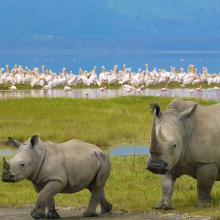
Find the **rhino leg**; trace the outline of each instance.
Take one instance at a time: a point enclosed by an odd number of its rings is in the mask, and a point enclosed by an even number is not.
[[[197,187],[198,201],[198,205],[202,207],[207,206],[209,206],[211,202],[211,193],[212,187],[216,179],[217,174],[217,170],[218,171],[216,166],[213,162],[213,164],[201,164],[201,165],[197,167],[196,171]]]
[[[170,176],[172,175],[162,175],[161,178],[162,193],[160,202],[153,207],[153,208],[158,209],[162,209],[166,210],[171,209],[171,198],[173,193],[173,189],[175,180]]]
[[[94,187],[90,188],[90,190],[91,194],[89,202],[87,209],[83,214],[84,217],[93,217],[98,216],[97,211],[96,213],[96,209],[100,201],[101,189],[98,187]]]
[[[46,217],[49,219],[56,219],[60,218],[60,217],[55,208],[55,203],[54,198],[50,198],[52,199],[49,199],[47,205],[46,205],[48,209],[48,211]],[[37,193],[39,193],[40,192],[42,188],[38,185],[35,183],[33,183],[34,188]],[[41,211],[43,214],[44,212],[43,216],[45,216],[45,209],[44,207],[44,211]]]
[[[47,217],[49,219],[56,219],[60,218],[60,217],[55,208],[55,203],[54,198],[52,198],[48,200],[47,207],[48,208]]]
[[[101,213],[104,213],[111,212],[112,208],[112,204],[107,201],[105,197],[105,194],[104,189],[102,189],[100,195],[100,201],[101,209]]]
[[[46,186],[39,192],[37,200],[34,208],[31,213],[31,216],[36,219],[44,218],[46,217],[45,212],[45,208],[53,198],[55,195],[61,191],[62,191],[63,187],[63,186],[60,182],[56,181],[50,181],[52,182],[48,182]]]
[[[31,216],[35,219],[45,218],[46,217],[45,212],[45,207],[41,207],[38,211],[34,208],[31,212]],[[39,193],[41,191],[41,187],[38,185],[34,183],[33,182],[33,186],[36,192]]]
[[[45,218],[46,217],[45,212],[45,208],[39,208],[38,211],[35,207],[31,212],[31,214],[32,218],[37,219]]]
[[[92,181],[88,187],[91,193],[91,195],[88,207],[86,211],[83,214],[84,217],[88,217],[97,216],[96,209],[99,203],[101,204],[102,213],[111,211],[112,207],[112,205],[105,200],[104,187],[105,185],[110,173],[110,163],[109,158],[103,153],[101,153],[97,154],[96,152],[95,156],[98,160],[100,164],[100,167],[96,175],[94,180]]]

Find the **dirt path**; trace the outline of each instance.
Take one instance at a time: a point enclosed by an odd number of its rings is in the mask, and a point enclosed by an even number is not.
[[[164,214],[150,213],[147,214],[143,213],[131,213],[113,212],[113,213],[105,215],[100,216],[96,218],[92,218],[92,219],[105,220],[136,220],[146,219],[147,220],[210,220],[213,218],[197,217],[191,217],[188,215],[181,215],[172,213],[168,214]],[[30,215],[31,207],[26,207],[24,208],[0,208],[0,220],[32,220],[31,216]],[[58,210],[63,220],[79,220],[86,219],[81,217],[83,210],[79,209],[67,208],[63,208]]]

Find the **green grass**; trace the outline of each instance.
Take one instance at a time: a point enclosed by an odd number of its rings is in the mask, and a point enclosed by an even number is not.
[[[11,136],[23,141],[33,134],[38,134],[44,140],[49,140],[61,142],[75,138],[90,142],[103,147],[126,143],[129,144],[146,144],[149,140],[151,121],[151,116],[149,106],[150,102],[156,102],[160,103],[162,110],[171,100],[171,98],[151,97],[123,97],[119,98],[94,100],[88,99],[76,99],[56,98],[52,99],[42,98],[32,98],[12,99],[0,100],[0,125],[1,129],[0,136],[0,143],[6,142],[6,137]],[[201,103],[206,104],[212,103],[207,101],[200,101]]]
[[[104,83],[100,86],[96,85],[92,85],[88,86],[83,84],[79,84],[74,86],[71,86],[72,89],[87,89],[85,88],[96,89],[101,87],[105,87],[107,89],[118,89],[122,87],[120,84],[116,83],[109,85],[107,84],[109,83]],[[181,88],[181,83],[172,82],[167,85],[166,83],[162,83],[154,85],[145,86],[145,88],[154,89],[160,89],[166,87],[170,89]],[[193,85],[186,85],[185,88],[191,89],[200,87],[200,86],[205,89],[208,88],[212,88],[216,86],[219,87],[219,84],[214,84],[208,85],[208,83],[206,81],[205,83],[201,83]],[[27,84],[18,84],[14,86],[16,86],[18,90],[37,90],[41,89],[41,86],[37,86],[31,87],[31,85]],[[0,90],[9,90],[9,88],[13,85],[9,83],[5,84],[0,84]],[[64,86],[57,86],[52,89],[64,89]],[[140,87],[141,86],[136,86],[136,88]]]
[[[100,86],[96,85],[92,85],[88,86],[83,84],[75,85],[76,86],[71,86],[71,88],[76,89],[92,88],[96,88],[105,87],[107,89],[117,89],[121,88],[121,85],[117,83],[111,84],[110,85],[107,83],[102,83],[102,85]]]
[[[15,85],[18,90],[31,90],[35,89],[33,90],[37,89],[39,89],[42,87],[38,86],[31,87],[31,85],[27,84],[18,84],[16,85]],[[9,90],[12,85],[13,84],[8,83],[6,84],[0,84],[0,90]]]
[[[96,144],[106,149],[106,147],[124,143],[131,144],[148,144],[152,117],[149,110],[149,104],[152,102],[158,102],[163,110],[172,99],[159,97],[128,97],[94,100],[86,99],[76,99],[56,98],[52,99],[40,98],[29,98],[0,100],[0,142],[6,142],[6,137],[11,136],[21,141],[26,140],[31,134],[39,134],[42,140],[50,140],[60,142],[76,138]],[[111,157],[112,171],[106,189],[107,196],[114,206],[116,210],[136,210],[151,211],[152,205],[159,201],[160,193],[160,188],[159,177],[145,170],[146,165],[144,157]],[[203,209],[196,207],[196,181],[188,177],[182,177],[177,181],[173,198],[173,206],[176,212],[205,215],[211,215],[215,216],[220,215],[220,185],[216,182],[213,192],[213,203],[211,207]],[[0,206],[16,206],[29,204],[34,202],[36,195],[32,187],[30,182],[24,181],[16,184],[0,183]],[[58,206],[86,207],[88,200],[88,192],[84,191],[73,195],[58,195],[56,198]],[[204,105],[208,105],[214,103],[213,101],[207,101],[195,100]],[[0,167],[2,167],[2,162],[0,162]]]
[[[102,87],[106,87],[108,89],[117,89],[121,88],[121,85],[117,83],[109,85],[106,83],[104,83],[100,86],[96,85],[92,85],[88,86],[83,84],[79,84],[74,86],[71,86],[72,89],[84,89],[88,88],[95,89]],[[23,83],[25,84],[17,84],[15,85],[18,90],[37,90],[41,89],[41,86],[35,86],[33,87],[29,84]],[[11,83],[8,83],[4,84],[0,84],[0,90],[9,90],[12,85]],[[57,86],[52,89],[64,89],[64,86]]]
[[[111,157],[112,167],[112,172],[106,187],[106,194],[107,198],[113,205],[115,210],[143,211],[152,212],[152,206],[160,200],[160,192],[161,190],[159,176],[151,174],[150,172],[145,169],[145,157],[135,156],[131,157]],[[208,208],[198,208],[196,205],[196,181],[189,177],[185,176],[178,179],[176,183],[172,202],[174,210],[171,210],[171,212],[185,213],[186,212],[191,215],[220,216],[220,183],[216,183],[212,192],[213,199],[212,206]],[[36,194],[33,189],[31,182],[25,181],[13,184],[0,182],[0,207],[13,206],[20,206],[29,204],[33,204],[36,198]],[[55,197],[57,206],[68,207],[86,207],[89,199],[89,194],[87,190],[84,190],[75,194],[59,194]],[[0,164],[2,167],[2,161]],[[160,211],[167,213],[166,211]]]
[[[183,88],[182,86],[181,87],[182,83],[172,82],[167,85],[166,83],[162,83],[154,85],[151,85],[147,86],[147,88],[152,89],[160,89],[166,87],[170,89]],[[208,83],[207,82],[203,82],[205,83],[201,83],[192,85],[186,85],[184,88],[193,89],[197,88],[201,86],[203,89],[212,88],[217,87],[215,86],[219,87],[219,84],[214,84],[208,85]]]

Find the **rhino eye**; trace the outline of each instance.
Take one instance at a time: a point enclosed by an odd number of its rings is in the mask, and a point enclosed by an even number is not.
[[[20,166],[23,167],[26,165],[23,163],[21,163]]]
[[[175,145],[174,143],[173,148],[176,148],[176,144]]]

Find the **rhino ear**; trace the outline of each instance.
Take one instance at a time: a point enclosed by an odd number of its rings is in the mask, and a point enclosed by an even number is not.
[[[21,143],[20,142],[16,140],[11,137],[8,137],[8,141],[7,144],[14,147],[18,149],[20,147]]]
[[[37,135],[33,135],[30,140],[30,147],[32,148],[38,144],[39,140],[39,136]]]
[[[155,111],[156,116],[159,117],[161,113],[160,110],[160,106],[156,103],[152,103],[150,104],[151,112],[153,115]]]
[[[179,114],[178,120],[182,120],[188,118],[189,117],[195,112],[198,105],[199,104],[194,104],[193,106],[187,109],[180,113]]]

